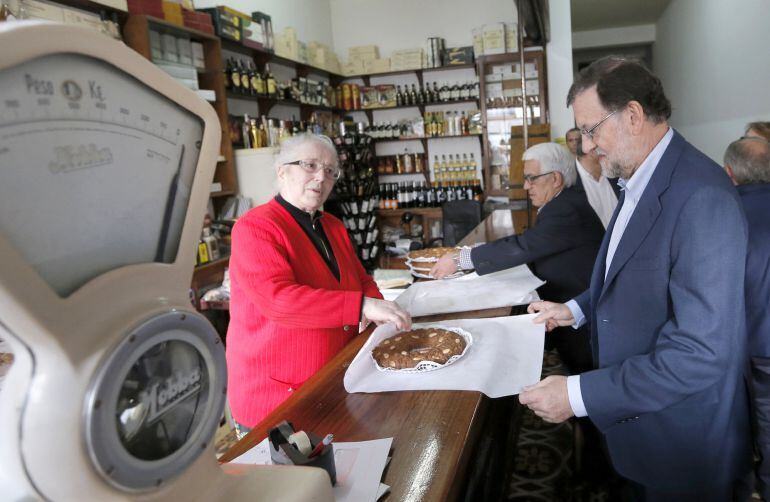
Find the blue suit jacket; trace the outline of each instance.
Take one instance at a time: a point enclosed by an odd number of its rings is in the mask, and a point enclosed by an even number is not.
[[[758,489],[764,500],[770,500],[770,221],[767,216],[770,212],[770,184],[739,185],[738,191],[741,196],[748,223],[749,233],[748,252],[746,262],[745,299],[746,303],[747,325],[754,397],[753,401],[757,422],[756,444],[762,459],[758,469]]]
[[[608,228],[593,270],[590,289],[576,298],[592,327],[592,343],[598,354],[598,369],[581,375],[581,392],[589,417],[605,435],[613,464],[620,474],[639,483],[661,490],[690,490],[729,484],[748,470],[751,453],[748,403],[744,377],[747,364],[744,300],[743,290],[747,235],[745,219],[736,190],[720,167],[684,140],[676,131],[637,206],[620,241],[605,280],[605,265],[608,244],[621,201]]]

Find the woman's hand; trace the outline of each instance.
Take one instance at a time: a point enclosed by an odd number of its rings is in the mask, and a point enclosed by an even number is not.
[[[399,330],[410,330],[412,325],[411,316],[402,307],[395,302],[372,298],[364,297],[363,304],[363,316],[362,321],[365,326],[370,321],[374,322],[378,325],[390,322],[395,324]]]
[[[429,275],[436,279],[442,279],[457,272],[458,270],[456,259],[457,252],[449,252],[442,256],[432,268]]]

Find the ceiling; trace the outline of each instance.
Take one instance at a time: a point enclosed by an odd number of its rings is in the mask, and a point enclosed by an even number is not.
[[[655,23],[670,2],[670,0],[570,0],[571,8],[572,32],[627,26],[639,25]]]

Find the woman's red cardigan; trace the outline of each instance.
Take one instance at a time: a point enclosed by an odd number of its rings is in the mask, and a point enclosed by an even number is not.
[[[245,426],[253,427],[326,363],[357,333],[363,297],[381,298],[378,288],[359,262],[342,221],[324,212],[320,219],[339,267],[340,281],[336,279],[307,235],[286,209],[273,199],[267,203],[251,210],[235,224],[232,235],[232,250],[229,267],[231,284],[230,321],[227,336],[228,398],[234,420]]]

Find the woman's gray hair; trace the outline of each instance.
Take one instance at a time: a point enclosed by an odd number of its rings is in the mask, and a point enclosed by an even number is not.
[[[334,167],[338,167],[338,158],[336,149],[331,139],[324,135],[317,135],[309,133],[304,133],[286,139],[281,145],[278,153],[275,158],[274,165],[276,168],[287,163],[302,159],[296,158],[297,152],[300,148],[308,144],[314,145],[319,148],[327,151],[334,160]]]
[[[564,187],[570,187],[574,185],[576,181],[577,175],[574,158],[567,148],[561,145],[549,142],[537,144],[527,149],[521,159],[525,161],[534,160],[538,162],[540,166],[540,174],[552,172],[559,172],[562,176]]]
[[[724,157],[724,164],[731,168],[736,182],[741,185],[746,184],[751,184],[770,183],[770,143],[762,138],[752,137],[740,139],[731,143],[726,150]]]

